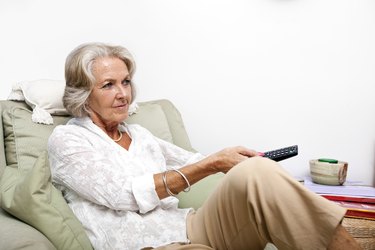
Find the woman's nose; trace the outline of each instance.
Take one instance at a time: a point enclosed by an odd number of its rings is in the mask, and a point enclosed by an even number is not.
[[[117,85],[116,91],[117,91],[116,95],[119,97],[125,97],[127,94],[126,86],[120,85],[118,87]]]

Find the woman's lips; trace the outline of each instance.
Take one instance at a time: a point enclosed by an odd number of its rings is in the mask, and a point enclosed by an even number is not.
[[[128,106],[128,104],[120,104],[122,105],[117,105],[113,108],[117,109],[121,109],[119,110],[126,109]]]

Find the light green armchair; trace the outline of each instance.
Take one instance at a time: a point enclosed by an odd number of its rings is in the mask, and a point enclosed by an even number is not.
[[[93,249],[81,225],[72,212],[59,191],[52,186],[46,150],[48,136],[57,125],[66,123],[70,118],[66,116],[53,116],[54,124],[50,125],[35,124],[31,119],[32,112],[29,106],[23,102],[5,101],[0,101],[0,113],[1,117],[0,128],[0,206],[0,250],[25,249],[41,250],[46,249]],[[129,118],[128,123],[138,123],[147,128],[155,135],[188,150],[193,151],[180,114],[174,105],[169,100],[157,100],[153,101],[140,103],[137,112]],[[194,185],[189,193],[184,193],[179,196],[181,207],[191,207],[198,208],[210,193],[222,175],[218,174],[206,178]]]

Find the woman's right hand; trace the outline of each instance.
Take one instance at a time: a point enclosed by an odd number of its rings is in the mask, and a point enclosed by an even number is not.
[[[209,156],[205,159],[203,160],[207,161],[208,166],[209,166],[216,172],[221,172],[225,173],[229,171],[231,168],[244,160],[249,159],[247,158],[257,156],[261,155],[261,154],[254,150],[241,146],[235,146],[237,147],[232,147],[226,148],[220,151]]]

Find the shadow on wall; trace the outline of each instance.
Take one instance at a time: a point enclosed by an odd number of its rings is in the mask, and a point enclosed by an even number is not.
[[[374,168],[373,174],[374,172],[373,177],[373,182],[372,186],[375,187],[375,140],[374,142],[374,152],[373,156],[374,154],[373,165],[373,170]]]

